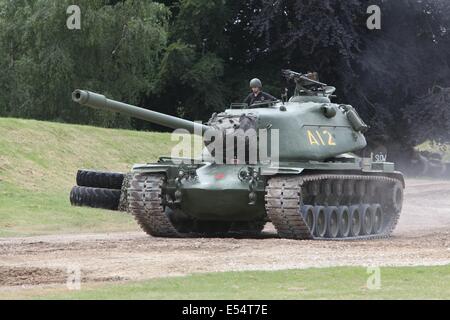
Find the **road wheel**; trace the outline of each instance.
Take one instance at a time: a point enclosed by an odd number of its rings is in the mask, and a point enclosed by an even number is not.
[[[338,211],[339,231],[338,236],[344,238],[349,236],[351,224],[349,208],[346,206],[340,206],[338,207]]]
[[[336,238],[339,232],[339,231],[338,208],[334,206],[330,206],[325,209],[327,224],[326,237],[329,238]]]
[[[373,224],[372,233],[375,234],[379,234],[382,232],[383,226],[383,211],[381,205],[377,204],[375,204],[371,206],[371,211]]]
[[[360,206],[352,206],[349,208],[350,218],[350,230],[349,235],[350,237],[354,237],[359,236],[361,229],[361,219]]]
[[[314,212],[316,223],[315,233],[314,233],[316,237],[320,237],[321,238],[325,236],[327,228],[327,221],[325,212],[325,208],[322,206],[315,206],[314,208]]]
[[[372,233],[373,223],[373,217],[372,213],[371,206],[367,204],[364,204],[360,206],[361,218],[361,234],[364,235],[369,235]]]
[[[302,213],[305,221],[308,226],[309,230],[310,230],[311,234],[314,234],[315,229],[316,225],[316,217],[314,211],[314,207],[309,205],[307,205],[302,208]]]

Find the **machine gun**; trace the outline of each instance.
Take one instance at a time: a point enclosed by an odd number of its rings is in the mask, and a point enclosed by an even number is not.
[[[337,88],[329,86],[326,84],[313,79],[314,73],[304,74],[300,73],[287,69],[281,71],[283,75],[288,81],[295,81],[296,85],[294,96],[311,95],[318,96],[322,95],[327,97],[331,97]]]

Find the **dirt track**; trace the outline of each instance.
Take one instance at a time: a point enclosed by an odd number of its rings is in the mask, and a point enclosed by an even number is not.
[[[263,239],[165,239],[148,237],[143,232],[81,235],[65,235],[24,238],[0,239],[0,286],[34,285],[65,282],[68,268],[80,267],[83,281],[101,281],[134,280],[165,276],[182,275],[199,272],[242,270],[269,270],[295,268],[356,265],[367,266],[441,265],[450,263],[450,181],[416,180],[408,180],[403,212],[397,229],[392,238],[384,240],[353,242],[300,241],[277,239],[270,224],[267,225]]]

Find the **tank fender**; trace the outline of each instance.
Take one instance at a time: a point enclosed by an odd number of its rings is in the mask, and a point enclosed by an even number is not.
[[[261,168],[261,175],[263,176],[284,175],[300,175],[304,170],[304,168],[296,167],[265,167]]]
[[[167,173],[169,169],[174,166],[167,165],[149,164],[137,164],[133,166],[132,171],[132,172],[151,173]]]

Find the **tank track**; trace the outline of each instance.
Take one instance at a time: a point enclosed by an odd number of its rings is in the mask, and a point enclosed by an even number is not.
[[[84,206],[94,208],[104,209],[109,210],[118,210],[120,194],[120,190],[101,188],[96,188],[80,186],[74,186],[70,193],[70,199],[71,205],[76,206]]]
[[[166,177],[164,174],[136,174],[130,177],[127,193],[127,197],[128,209],[143,230],[148,234],[152,236],[159,237],[184,238],[189,237],[214,237],[216,236],[225,237],[229,236],[234,237],[255,236],[263,230],[265,222],[256,222],[240,225],[243,223],[229,223],[222,231],[218,231],[216,226],[213,225],[209,226],[207,221],[196,224],[192,222],[188,223],[188,227],[179,225],[179,222],[170,218],[166,212],[167,208],[164,204],[165,200],[163,189]]]
[[[391,202],[389,196],[390,192],[394,192],[395,187],[403,187],[398,179],[382,176],[370,176],[335,174],[317,174],[319,175],[295,176],[280,176],[269,179],[266,189],[265,201],[267,215],[274,225],[281,238],[309,240],[369,240],[389,237],[395,228],[400,215],[401,207]],[[374,204],[379,203],[383,209],[383,219],[388,219],[380,233],[376,234],[342,237],[317,237],[311,231],[302,212],[305,205],[320,206],[327,207],[331,205],[349,206],[353,205]],[[378,195],[371,194],[365,190],[369,185],[378,187]],[[360,191],[356,184],[360,182]],[[333,185],[341,184],[340,188]],[[347,188],[345,184],[353,186]]]
[[[402,185],[398,179],[381,176],[337,175],[312,175],[308,176],[283,176],[271,178],[267,183],[265,199],[267,215],[274,225],[280,238],[310,240],[368,240],[384,238],[389,236],[395,228],[399,218],[401,207],[396,209],[395,204],[389,203],[389,192],[394,190],[395,186]],[[368,203],[372,204],[381,203],[386,221],[381,232],[377,234],[343,237],[317,237],[311,231],[302,213],[302,209],[306,205],[334,206],[341,205],[362,205]],[[166,178],[164,174],[135,174],[131,179],[128,194],[129,209],[142,229],[150,235],[158,237],[169,237],[176,238],[206,236],[215,235],[202,232],[195,232],[195,228],[190,232],[184,233],[178,231],[167,214],[163,192],[163,188]],[[378,189],[385,196],[373,197],[364,189],[371,183],[376,184]],[[338,182],[347,182],[354,183],[350,189],[343,186],[337,188],[332,184]],[[364,182],[364,188],[358,190],[358,183]],[[318,189],[313,186],[318,182]],[[231,231],[230,235],[239,233]]]
[[[135,174],[130,182],[130,186],[128,190],[128,201],[129,209],[140,226],[144,231],[150,235],[157,237],[182,237],[183,235],[178,232],[172,224],[165,212],[165,208],[163,204],[162,192],[165,176],[164,174]]]
[[[124,176],[123,183],[122,183],[120,196],[118,210],[123,212],[127,212],[129,211],[128,198],[128,190],[130,186],[130,182],[133,176],[133,173],[129,173]]]
[[[111,172],[106,172],[87,170],[80,169],[77,173],[76,179],[78,187],[79,186],[98,188],[102,188],[120,190],[124,179],[125,175],[121,173]]]

